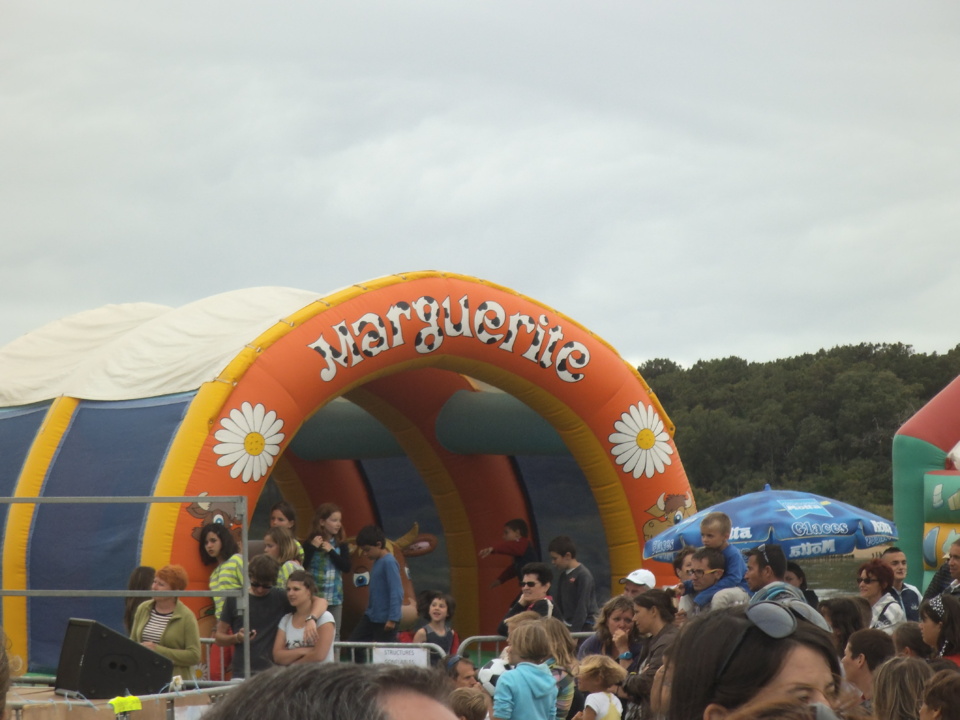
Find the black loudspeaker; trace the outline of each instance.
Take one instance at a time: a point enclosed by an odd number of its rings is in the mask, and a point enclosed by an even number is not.
[[[94,620],[70,618],[63,642],[55,682],[55,692],[62,694],[79,694],[89,699],[106,699],[128,694],[143,695],[159,693],[172,680],[173,662]]]

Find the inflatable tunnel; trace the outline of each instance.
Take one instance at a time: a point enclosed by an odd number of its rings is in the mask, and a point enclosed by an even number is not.
[[[544,556],[553,535],[572,535],[602,591],[619,592],[619,579],[640,566],[643,541],[696,509],[666,413],[642,378],[612,347],[569,318],[508,288],[456,274],[421,271],[354,285],[326,295],[285,288],[254,288],[220,294],[176,309],[141,303],[103,307],[60,320],[0,348],[0,495],[8,497],[196,497],[195,503],[105,504],[1,504],[4,590],[124,589],[133,567],[182,563],[191,578],[190,590],[205,590],[209,571],[200,561],[197,531],[207,521],[254,523],[266,505],[282,497],[296,507],[300,539],[305,538],[314,508],[325,501],[340,504],[348,534],[372,522],[412,549],[407,564],[415,589],[447,588],[458,601],[456,625],[462,637],[493,630],[517,590],[514,586],[489,587],[510,558],[478,558],[478,550],[499,541],[505,520],[525,518]],[[55,668],[68,617],[88,617],[122,630],[122,599],[4,596],[1,617],[14,651],[34,670]],[[251,517],[238,518],[234,507],[205,501],[206,496],[246,496]],[[202,620],[211,612],[208,598],[186,598]],[[674,577],[668,565],[647,563],[664,583]],[[410,542],[417,533],[433,539],[425,543]]]
[[[900,531],[900,546],[908,556],[909,581],[924,589],[954,542],[960,538],[960,410],[960,378],[956,378],[901,427],[893,441],[893,472],[895,521]]]

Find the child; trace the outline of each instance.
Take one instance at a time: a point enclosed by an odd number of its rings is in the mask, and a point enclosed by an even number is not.
[[[287,614],[296,610],[288,601],[285,590],[275,587],[279,565],[276,560],[264,554],[253,557],[250,561],[248,571],[250,586],[248,601],[250,635],[249,639],[251,672],[258,672],[272,667],[272,656],[275,638],[280,620]],[[223,610],[219,618],[215,638],[216,644],[221,647],[238,646],[232,660],[233,678],[244,678],[243,615],[238,606],[238,598],[229,597],[224,600]],[[304,637],[312,644],[318,640],[317,619],[322,617],[326,609],[326,602],[320,598],[312,597],[309,614],[304,622]]]
[[[517,625],[510,633],[510,659],[515,668],[501,675],[496,686],[493,715],[494,720],[554,720],[556,715],[557,686],[553,676],[544,662],[550,656],[551,648],[546,631],[540,622],[525,622]]]
[[[725,571],[720,580],[695,595],[693,600],[696,605],[702,608],[711,602],[715,594],[721,590],[738,587],[749,593],[749,588],[744,580],[746,564],[741,553],[729,543],[732,526],[730,518],[724,512],[711,512],[704,517],[700,525],[703,547],[713,548],[722,551],[725,563]],[[684,593],[693,593],[693,584],[690,579],[683,582]]]
[[[286,587],[286,581],[293,572],[304,569],[298,559],[298,545],[294,537],[287,528],[279,526],[269,528],[264,538],[264,553],[275,559],[281,565],[277,581],[277,585],[282,588]]]
[[[599,610],[595,595],[594,580],[590,570],[576,559],[577,551],[572,539],[567,536],[559,536],[550,541],[548,549],[552,564],[560,572],[551,592],[555,605],[555,615],[564,621],[571,632],[587,632],[593,630],[593,619]]]
[[[450,707],[459,720],[485,720],[488,710],[484,692],[477,688],[457,688],[450,694]]]
[[[381,528],[372,525],[363,527],[355,538],[360,554],[371,563],[370,572],[368,607],[351,634],[351,641],[368,642],[397,642],[397,626],[400,620],[403,598],[403,590],[399,566],[391,551],[387,549],[385,536]],[[366,567],[357,567],[358,572],[367,571]]]
[[[296,538],[297,534],[296,529],[296,516],[295,511],[292,505],[285,501],[280,501],[271,508],[270,519],[270,528],[283,527],[289,530],[294,539],[297,549],[297,560],[302,562],[304,553],[302,545]]]
[[[479,558],[485,558],[493,553],[513,556],[513,561],[490,586],[492,589],[514,577],[521,581],[521,570],[526,564],[539,561],[539,557],[528,536],[529,532],[528,526],[525,520],[517,518],[508,521],[503,528],[503,542],[499,544],[482,549],[479,553]]]
[[[579,688],[586,697],[584,710],[575,716],[573,720],[620,720],[623,710],[621,700],[615,695],[615,687],[626,678],[626,670],[618,665],[614,660],[604,655],[590,655],[581,662],[578,677]]]
[[[460,642],[457,634],[450,624],[454,616],[456,605],[454,600],[450,595],[437,591],[430,592],[432,596],[422,616],[428,622],[413,635],[413,643],[434,643],[443,649],[445,655],[456,655]],[[440,658],[432,656],[435,665]]]
[[[306,546],[303,564],[315,581],[319,596],[327,600],[329,612],[333,615],[336,623],[336,640],[340,640],[340,630],[342,618],[343,588],[342,573],[351,571],[351,561],[348,544],[343,542],[345,536],[340,508],[332,503],[324,503],[317,508],[313,518],[308,542]]]

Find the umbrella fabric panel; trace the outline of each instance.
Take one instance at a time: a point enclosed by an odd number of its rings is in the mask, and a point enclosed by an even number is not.
[[[764,490],[729,500],[701,511],[648,541],[644,549],[644,558],[667,561],[685,545],[700,546],[700,524],[704,516],[711,512],[723,512],[731,518],[732,527],[730,543],[739,549],[746,550],[768,542],[781,545],[788,559],[804,558],[849,553],[856,549],[883,544],[897,539],[896,527],[892,522],[854,506],[814,494],[788,490],[774,491],[767,486]]]

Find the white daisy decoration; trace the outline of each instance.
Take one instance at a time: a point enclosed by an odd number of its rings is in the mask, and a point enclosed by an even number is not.
[[[285,436],[279,432],[283,424],[274,411],[266,412],[262,403],[252,407],[249,402],[244,402],[239,409],[232,409],[229,415],[221,420],[222,429],[218,430],[214,436],[219,442],[212,450],[221,457],[216,462],[221,467],[232,465],[230,472],[231,478],[236,478],[242,474],[242,482],[257,481],[266,475],[269,468],[280,451],[280,446]]]
[[[631,405],[628,412],[622,414],[620,419],[614,423],[615,432],[610,435],[608,439],[614,446],[611,451],[617,463],[623,467],[623,471],[638,479],[643,475],[651,479],[655,473],[662,473],[667,465],[672,464],[671,456],[674,451],[669,442],[669,435],[666,431],[662,420],[651,405]]]

